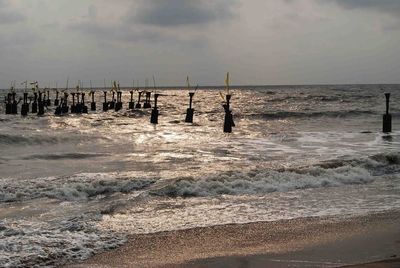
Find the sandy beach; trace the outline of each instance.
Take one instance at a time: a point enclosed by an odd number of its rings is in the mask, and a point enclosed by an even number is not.
[[[143,235],[137,235],[131,236],[127,244],[115,250],[99,254],[80,264],[76,264],[68,267],[337,267],[386,260],[392,260],[381,266],[355,266],[359,267],[398,267],[400,261],[396,260],[400,255],[400,212],[390,212],[347,219],[319,218],[311,218],[287,220],[272,222],[263,222],[238,225],[228,225]]]

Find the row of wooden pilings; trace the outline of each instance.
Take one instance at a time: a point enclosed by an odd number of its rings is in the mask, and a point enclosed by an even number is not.
[[[18,114],[18,105],[22,100],[21,111],[21,116],[27,116],[31,106],[31,113],[41,116],[45,114],[46,108],[51,106],[50,91],[33,92],[33,96],[28,97],[28,93],[23,93],[23,97],[17,101],[15,92],[9,92],[5,98],[5,114]],[[57,90],[54,102],[55,110],[54,114],[58,116],[69,114],[81,114],[88,113],[88,108],[85,101],[86,92],[73,92],[69,94],[65,91],[61,97]],[[128,106],[128,110],[144,109],[148,109],[152,108],[150,120],[151,124],[158,124],[159,113],[158,98],[163,94],[154,93],[154,106],[151,105],[151,98],[152,92],[145,92],[139,91],[137,101],[135,104],[133,95],[134,91],[130,90],[130,99]],[[111,101],[107,100],[108,91],[103,91],[104,100],[102,106],[104,112],[111,110],[119,111],[123,108],[122,95],[122,91],[112,91],[112,96]],[[232,111],[230,105],[231,99],[231,95],[227,94],[223,106],[225,114],[224,119],[223,131],[227,133],[231,133],[232,129],[235,125],[233,119]],[[189,92],[189,107],[187,108],[185,120],[186,123],[193,123],[194,114],[193,101],[195,92]],[[91,96],[90,111],[97,111],[97,106],[95,100],[95,92],[91,91],[88,96]],[[71,105],[69,105],[70,94],[72,99]],[[142,106],[142,100],[143,94],[145,98]]]
[[[31,113],[39,115],[44,115],[46,107],[51,106],[50,91],[44,92],[39,91],[33,93],[28,103],[28,93],[23,93],[23,98],[17,101],[15,92],[9,92],[5,98],[5,114],[18,114],[18,105],[22,100],[21,111],[21,115],[26,116],[29,112],[29,107],[31,104]],[[69,94],[65,92],[60,99],[58,90],[54,101],[55,111],[55,115],[61,116],[69,113],[77,114],[88,113],[88,108],[85,103],[85,92],[75,92],[71,93],[72,99],[72,103],[70,108],[68,104]],[[113,110],[118,111],[123,108],[122,95],[122,91],[113,91],[111,101],[107,101],[107,91],[104,91],[103,111]],[[230,105],[231,95],[227,94],[223,107],[225,113],[223,131],[229,134],[235,125]],[[130,94],[129,110],[142,109],[141,97],[145,93],[145,99],[142,108],[147,109],[151,108],[151,92],[138,91],[138,98],[136,106],[133,99],[133,89]],[[392,131],[392,116],[389,111],[390,101],[390,93],[385,93],[386,103],[386,111],[383,117],[383,132],[388,133]],[[193,105],[194,92],[189,92],[189,107],[187,108],[185,122],[189,123],[193,123],[194,112]],[[150,123],[154,124],[158,124],[159,111],[157,104],[160,94],[154,93],[154,106],[151,113]],[[89,94],[91,95],[90,111],[96,111],[95,92],[91,91]]]

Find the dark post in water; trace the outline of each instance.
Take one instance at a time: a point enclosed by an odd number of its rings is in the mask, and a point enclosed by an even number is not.
[[[88,113],[88,108],[85,104],[85,93],[80,93],[82,94],[81,103],[81,112],[84,113]]]
[[[91,107],[91,111],[96,111],[96,103],[94,99],[95,95],[95,92],[93,91],[90,92],[92,98]]]
[[[153,124],[158,124],[158,119],[159,113],[157,105],[157,100],[160,94],[156,94],[158,93],[154,94],[154,108],[152,109],[151,118],[150,122]]]
[[[57,89],[56,91],[56,97],[54,101],[54,104],[55,106],[59,106],[59,93]]]
[[[42,98],[42,92],[39,91],[38,106],[38,111],[37,115],[43,115],[44,113],[44,102]]]
[[[385,93],[386,101],[386,114],[383,115],[383,132],[386,133],[390,133],[392,130],[392,117],[390,113],[389,112],[390,94],[391,93]]]
[[[14,114],[18,114],[18,102],[16,100],[16,94],[14,91],[12,94],[12,100],[11,113]]]
[[[67,114],[69,110],[68,101],[68,96],[69,96],[67,92],[64,92],[64,99],[62,101],[62,113]]]
[[[51,106],[50,93],[49,89],[47,92],[47,95],[46,106],[49,106],[47,107]]]
[[[223,105],[225,111],[224,126],[224,132],[227,133],[231,133],[232,131],[232,127],[236,126],[235,125],[233,119],[232,111],[230,109],[230,103],[231,95],[226,95],[226,104]]]
[[[81,93],[78,92],[76,93],[77,97],[76,112],[76,113],[81,114],[82,112],[82,108],[83,110],[82,104],[80,99]]]
[[[22,116],[26,116],[28,113],[29,108],[28,99],[28,93],[24,92],[23,95],[23,103],[21,109],[21,114]]]
[[[42,99],[43,105],[47,107],[46,94],[46,90],[44,90],[43,93],[43,98]]]
[[[54,114],[59,116],[62,115],[62,105],[59,104],[56,108]],[[63,103],[63,99],[61,99],[61,103]],[[56,100],[53,102],[56,103]]]
[[[109,101],[109,109],[115,109],[115,91],[113,91],[112,94],[112,99],[110,103]]]
[[[37,101],[38,97],[38,96],[37,92],[34,92],[34,96],[32,104],[32,113],[37,113],[38,105]]]
[[[11,96],[12,96],[11,93],[8,93],[7,96],[7,98],[5,102],[6,102],[6,109],[5,113],[7,114],[11,114],[12,107]]]
[[[185,121],[185,122],[189,123],[193,123],[194,108],[193,110],[192,105],[193,97],[195,93],[193,92],[189,92],[189,98],[190,96],[189,103],[189,108],[187,110]]]
[[[130,91],[130,96],[129,109],[132,110],[134,109],[133,94],[133,90]]]
[[[115,105],[115,111],[117,111],[121,110],[123,105],[122,102],[122,93],[121,91],[117,91],[117,101]],[[118,86],[119,88],[119,83]]]
[[[71,113],[76,113],[75,97],[75,93],[73,92],[71,93],[72,97],[72,102],[71,109]]]
[[[104,112],[108,111],[108,107],[107,96],[107,91],[102,92],[104,93],[104,96],[103,109]]]
[[[146,92],[146,96],[144,106],[143,104],[143,108],[151,108],[151,99],[150,101],[151,97],[151,92]]]
[[[138,94],[138,101],[136,105],[136,109],[140,109],[142,107],[140,101],[141,103],[141,97],[143,92],[139,91]]]

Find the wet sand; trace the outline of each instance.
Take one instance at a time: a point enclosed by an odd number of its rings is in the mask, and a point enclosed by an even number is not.
[[[76,264],[68,267],[200,267],[338,267],[363,263],[368,263],[383,260],[392,260],[381,266],[354,266],[358,267],[400,267],[400,262],[396,258],[400,257],[400,212],[391,212],[346,219],[320,218],[311,218],[254,223],[238,225],[227,225],[142,235],[133,235],[125,245],[115,250],[99,254],[80,264]]]

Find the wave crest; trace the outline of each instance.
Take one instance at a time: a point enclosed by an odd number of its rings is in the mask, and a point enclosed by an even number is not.
[[[157,179],[145,179],[126,177],[122,177],[117,175],[107,174],[81,174],[67,178],[59,177],[60,178],[52,177],[18,180],[12,178],[8,178],[0,180],[0,202],[14,202],[39,198],[44,198],[44,197],[70,201],[77,200],[83,200],[93,198],[100,195],[108,195],[119,192],[122,193],[127,193],[143,189],[154,183]]]
[[[221,175],[210,176],[205,178],[199,179],[187,178],[178,180],[171,184],[161,189],[150,192],[154,195],[172,197],[200,197],[224,195],[262,195],[273,192],[283,192],[301,189],[333,187],[347,185],[367,184],[374,181],[376,175],[387,174],[400,171],[398,154],[389,154],[385,155],[378,155],[362,160],[354,160],[348,161],[338,160],[311,167],[289,170],[256,170],[249,172],[233,172]]]

